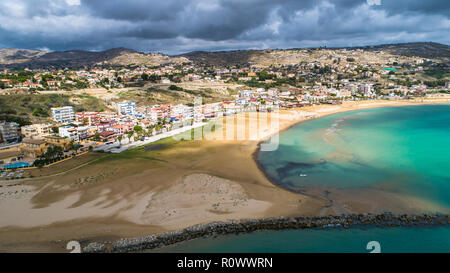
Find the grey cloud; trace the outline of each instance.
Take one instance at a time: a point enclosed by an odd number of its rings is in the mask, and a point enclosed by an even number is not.
[[[382,6],[368,6],[366,0],[278,0],[199,0],[195,1],[179,0],[130,0],[126,1],[114,0],[82,0],[79,6],[68,5],[65,0],[15,0],[17,6],[0,9],[0,46],[7,47],[41,48],[46,47],[54,50],[69,49],[93,49],[97,50],[120,46],[146,51],[160,51],[175,53],[201,49],[209,50],[272,47],[296,47],[304,45],[335,45],[340,46],[354,44],[416,41],[421,39],[445,43],[450,43],[450,4],[448,0],[440,1],[398,0],[381,0]],[[8,0],[0,0],[0,5],[8,4]]]

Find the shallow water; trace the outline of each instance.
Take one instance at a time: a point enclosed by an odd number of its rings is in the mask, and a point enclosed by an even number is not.
[[[280,144],[278,150],[267,152],[260,152],[256,158],[269,177],[282,186],[296,190],[313,186],[325,186],[343,189],[350,188],[368,187],[420,197],[437,203],[442,206],[450,206],[450,105],[433,105],[429,106],[414,106],[370,109],[337,114],[299,124],[280,134]]]

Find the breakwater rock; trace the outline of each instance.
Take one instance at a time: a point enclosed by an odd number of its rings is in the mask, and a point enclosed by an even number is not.
[[[95,242],[89,244],[83,248],[83,252],[128,252],[139,251],[161,247],[193,239],[220,235],[246,233],[258,230],[272,230],[295,229],[320,228],[346,228],[358,226],[382,226],[386,227],[405,226],[441,226],[450,225],[450,215],[434,214],[410,215],[395,215],[391,213],[384,213],[382,214],[354,214],[335,216],[313,217],[286,217],[273,218],[234,220],[223,222],[214,222],[206,224],[201,224],[193,226],[180,230],[167,232],[160,234],[142,237],[121,239],[110,244],[106,244]]]

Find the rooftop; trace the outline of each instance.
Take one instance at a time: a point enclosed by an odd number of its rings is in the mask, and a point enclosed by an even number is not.
[[[24,139],[22,142],[22,143],[37,144],[39,145],[47,143],[44,140],[40,139]]]

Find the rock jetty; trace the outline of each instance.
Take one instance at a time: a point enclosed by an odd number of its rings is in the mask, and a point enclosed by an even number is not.
[[[193,239],[220,235],[248,233],[253,231],[262,230],[303,229],[314,228],[343,228],[368,226],[383,227],[410,226],[448,226],[450,222],[450,215],[434,214],[410,215],[395,215],[391,213],[385,213],[381,214],[354,214],[335,216],[313,217],[286,217],[273,218],[234,220],[223,222],[214,222],[206,224],[201,224],[193,226],[180,230],[167,232],[160,234],[134,238],[124,238],[108,244],[96,242],[90,243],[83,248],[83,252],[132,252],[153,249]]]

